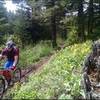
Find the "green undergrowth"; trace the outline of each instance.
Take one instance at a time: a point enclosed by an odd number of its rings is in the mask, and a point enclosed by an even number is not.
[[[11,90],[7,96],[7,98],[16,99],[54,99],[52,98],[61,99],[72,99],[79,96],[83,95],[83,91],[81,90],[81,86],[80,82],[81,78],[81,65],[86,55],[90,52],[91,42],[89,41],[86,42],[81,44],[75,44],[71,46],[67,47],[64,49],[63,49],[52,57],[50,61],[46,64],[45,64],[43,68],[39,73],[29,75],[29,79],[27,83],[20,84],[22,85],[16,84]],[[72,70],[72,69],[76,69],[76,72]]]
[[[24,67],[24,68],[29,66],[29,65],[33,64],[41,59],[41,57],[47,56],[53,52],[53,49],[51,45],[50,46],[50,42],[46,43],[47,42],[42,42],[41,40],[41,42],[37,44],[33,47],[32,45],[27,46],[23,49],[20,50],[20,56],[19,65],[17,66],[23,67]]]

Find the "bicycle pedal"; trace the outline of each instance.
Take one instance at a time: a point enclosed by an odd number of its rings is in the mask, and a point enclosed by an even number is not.
[[[8,83],[9,82],[5,81],[5,91],[8,87]]]

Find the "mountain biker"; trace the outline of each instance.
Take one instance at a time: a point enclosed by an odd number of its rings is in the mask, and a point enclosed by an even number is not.
[[[4,65],[4,69],[12,69],[13,71],[14,67],[15,69],[19,59],[19,50],[15,45],[15,43],[11,40],[6,43],[6,48],[3,49],[0,56],[0,60],[4,59],[5,57],[7,59]]]
[[[9,85],[13,85],[12,81],[11,81],[13,77],[13,74],[9,74],[12,73],[14,71],[11,71],[15,69],[17,64],[19,60],[19,50],[16,46],[14,42],[11,40],[6,43],[6,47],[2,50],[0,57],[0,61],[1,60],[6,58],[6,61],[3,67],[4,67],[4,70],[8,70],[8,72],[7,73],[3,73],[4,77],[5,76],[10,78],[7,80]],[[10,72],[10,73],[9,73],[9,72]]]

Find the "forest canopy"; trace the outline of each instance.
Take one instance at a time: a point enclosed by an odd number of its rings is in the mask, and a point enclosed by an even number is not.
[[[8,2],[12,2],[13,5],[16,5],[16,9],[17,8],[15,12],[11,11],[12,10],[7,11],[7,7],[5,7],[5,0],[4,0],[0,1],[0,43],[6,42],[5,41],[8,36],[8,35],[12,35],[16,42],[20,41],[20,44],[25,45],[29,43],[35,43],[41,40],[51,40],[52,46],[55,47],[57,46],[57,38],[60,37],[65,40],[67,40],[68,44],[72,44],[76,42],[80,42],[90,39],[94,40],[99,38],[100,26],[100,0],[13,0]]]

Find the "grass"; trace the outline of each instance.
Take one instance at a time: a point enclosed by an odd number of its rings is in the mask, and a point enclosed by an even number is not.
[[[29,66],[29,65],[33,64],[41,59],[41,57],[47,56],[52,53],[53,49],[49,42],[48,43],[44,42],[41,41],[41,42],[36,45],[33,47],[31,45],[27,46],[23,49],[20,50],[20,56],[19,65],[20,67],[24,67],[24,68]]]
[[[77,97],[83,95],[83,91],[82,91],[80,82],[81,80],[81,74],[79,73],[73,73],[72,68],[73,70],[73,67],[79,71],[80,73],[82,68],[81,64],[83,61],[86,55],[90,52],[91,42],[89,41],[86,42],[81,44],[75,44],[66,48],[62,50],[58,53],[46,64],[41,72],[35,74],[31,74],[29,78],[29,82],[24,84],[16,84],[12,90],[8,93],[7,98],[16,99],[50,99],[54,98],[61,99],[74,99],[74,97]]]

